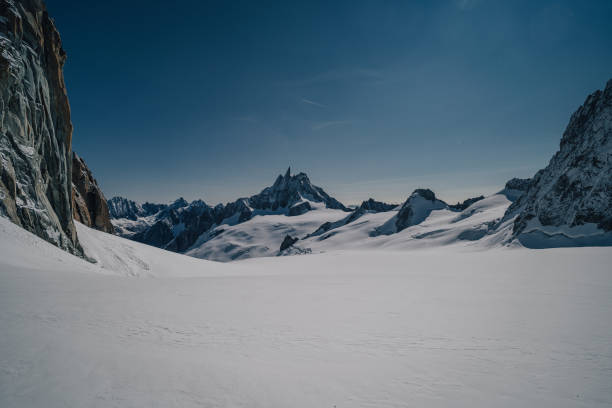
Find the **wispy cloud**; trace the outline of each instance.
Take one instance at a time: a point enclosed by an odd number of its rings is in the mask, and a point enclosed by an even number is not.
[[[312,128],[315,131],[320,131],[320,130],[335,126],[339,126],[348,125],[352,123],[352,121],[344,120],[340,120],[336,121],[329,121],[319,122],[313,125]]]
[[[304,98],[303,98],[300,100],[304,103],[318,107],[323,108],[327,108],[327,106],[311,100]]]
[[[348,69],[343,69],[324,71],[308,77],[280,82],[281,85],[300,86],[307,86],[323,84],[331,82],[344,81],[378,82],[382,82],[385,80],[385,76],[382,71],[378,70],[363,68],[352,68]]]

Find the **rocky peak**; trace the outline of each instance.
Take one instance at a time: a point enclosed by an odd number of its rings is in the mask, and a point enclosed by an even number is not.
[[[109,208],[106,200],[94,177],[82,158],[73,152],[72,161],[72,197],[73,213],[74,219],[88,226],[105,232],[112,233],[114,229],[110,221]]]
[[[109,213],[112,219],[116,219],[125,218],[131,220],[136,220],[138,216],[143,216],[145,211],[142,206],[133,201],[123,197],[116,196],[107,201],[107,204],[109,208]]]
[[[82,255],[73,221],[71,168],[72,164],[71,142],[73,130],[63,74],[63,67],[66,57],[59,34],[42,0],[0,0],[0,213],[19,225],[46,240],[73,253]]]
[[[390,211],[396,208],[398,205],[385,203],[383,202],[377,201],[371,198],[367,200],[362,202],[356,211],[360,210],[372,212],[383,212]]]
[[[189,205],[189,203],[182,197],[180,197],[170,204],[170,208],[175,209],[177,209],[185,207]]]
[[[586,224],[592,224],[601,231],[592,234],[602,236],[604,231],[612,231],[612,80],[610,80],[603,91],[598,90],[586,98],[585,102],[572,116],[560,142],[560,148],[550,161],[547,167],[537,173],[531,180],[528,188],[509,208],[504,216],[504,220],[514,217],[513,237],[524,238],[532,229],[541,227],[576,227]],[[547,236],[552,237],[550,230]],[[559,235],[553,239],[561,239]],[[584,241],[585,235],[581,234]]]
[[[397,232],[414,225],[420,224],[422,222],[427,218],[432,211],[448,208],[448,205],[443,201],[437,199],[433,191],[429,189],[416,189],[404,203],[399,210],[395,224]]]
[[[249,206],[255,209],[270,210],[287,209],[305,200],[325,203],[327,208],[340,209],[348,211],[346,207],[338,201],[331,197],[322,189],[312,184],[306,174],[302,173],[292,176],[290,167],[288,168],[284,176],[279,175],[273,185],[264,189],[261,193],[248,198]]]

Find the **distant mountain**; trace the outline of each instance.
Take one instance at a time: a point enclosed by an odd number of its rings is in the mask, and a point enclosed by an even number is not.
[[[399,209],[398,213],[382,225],[372,232],[372,236],[387,235],[397,233],[411,226],[419,224],[427,218],[432,211],[450,208],[444,201],[437,199],[433,191],[429,189],[416,189],[408,198]]]
[[[378,213],[391,211],[399,206],[395,204],[390,204],[374,200],[371,198],[362,202],[361,205],[354,209],[352,213],[345,217],[337,221],[331,222],[326,222],[320,226],[317,230],[307,236],[307,238],[320,235],[335,229],[349,224],[357,220],[364,215],[370,213]]]
[[[318,207],[349,211],[342,203],[327,194],[323,189],[312,184],[305,173],[291,175],[289,168],[284,176],[279,175],[273,185],[264,189],[260,193],[247,198],[241,198],[225,205],[221,204],[212,207],[200,200],[189,203],[181,198],[169,205],[145,203],[141,205],[122,197],[115,197],[107,202],[118,234],[140,242],[178,252],[183,252],[190,248],[201,236],[214,227],[225,224],[233,225],[249,221],[254,215],[281,214],[289,216],[301,215]]]
[[[289,167],[284,176],[279,175],[273,185],[264,189],[261,193],[250,197],[248,200],[249,206],[255,209],[276,211],[280,209],[286,211],[288,215],[299,215],[311,209],[309,202],[324,203],[326,208],[337,209],[348,211],[350,210],[337,200],[329,196],[323,189],[312,184],[306,174],[302,173],[292,176]],[[293,213],[291,210],[298,206],[302,206],[301,210]]]
[[[512,239],[517,239],[524,245],[534,247],[587,245],[612,245],[612,80],[610,80],[603,91],[599,90],[589,96],[581,107],[573,114],[560,142],[560,149],[553,157],[547,167],[537,173],[532,179],[521,182],[514,180],[508,188],[523,189],[522,193],[506,212],[504,220],[514,219],[512,230]]]

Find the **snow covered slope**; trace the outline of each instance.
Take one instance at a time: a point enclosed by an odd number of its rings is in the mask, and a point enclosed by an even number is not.
[[[265,256],[288,255],[299,253],[316,253],[333,251],[341,249],[357,249],[362,250],[383,249],[403,250],[450,245],[477,249],[492,248],[507,239],[510,223],[498,228],[498,223],[511,203],[505,194],[500,193],[478,201],[462,211],[454,211],[437,199],[432,202],[419,197],[411,197],[405,205],[389,211],[375,212],[355,212],[348,215],[343,211],[318,208],[300,216],[273,215],[257,216],[250,220],[230,227],[223,225],[212,230],[201,238],[186,254],[195,257],[223,261]],[[397,233],[398,212],[408,207],[414,207],[413,218],[418,218],[415,225],[409,225]],[[286,235],[301,238],[288,250],[280,252],[280,246]],[[380,233],[389,230],[386,234]]]
[[[464,252],[459,245],[412,251],[337,251],[316,255],[251,259],[229,264],[209,262],[170,253],[78,226],[85,251],[99,259],[99,265],[88,264],[0,218],[0,406],[4,408],[41,407],[381,407],[608,407],[612,405],[612,319],[611,248],[580,248],[543,250],[503,249]],[[153,279],[124,278],[125,273],[98,266],[131,264],[134,256],[149,265],[147,276],[165,276]],[[398,233],[412,235],[411,228],[436,229],[434,224],[457,214],[434,213],[428,221]],[[471,217],[489,218],[490,204],[476,209]]]
[[[235,267],[230,264],[222,264],[181,255],[132,241],[90,228],[79,223],[75,223],[85,254],[92,262],[88,262],[78,257],[72,256],[12,223],[5,218],[0,217],[0,250],[1,268],[26,268],[56,272],[61,271],[81,271],[90,273],[137,277],[153,277],[206,276],[217,273],[231,272]]]
[[[220,261],[228,261],[253,257],[274,256],[279,253],[281,243],[286,235],[301,237],[312,232],[325,222],[338,220],[347,216],[346,212],[342,210],[325,208],[321,203],[309,202],[313,210],[297,216],[289,216],[285,214],[275,214],[257,215],[245,222],[232,225],[221,225],[203,234],[185,254],[194,257]]]

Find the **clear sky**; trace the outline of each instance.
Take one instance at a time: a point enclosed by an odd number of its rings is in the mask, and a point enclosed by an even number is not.
[[[452,201],[497,191],[511,176],[527,177],[546,164],[556,149],[569,117],[590,93],[603,87],[612,74],[612,1],[501,1],[488,0],[404,1],[356,1],[118,0],[90,1],[46,0],[61,34],[68,57],[65,71],[74,127],[73,148],[86,160],[108,198],[118,194],[132,199],[164,202],[182,196],[189,200],[202,198],[210,205],[257,193],[290,165],[294,170],[307,172],[313,182],[348,205],[370,197],[397,202],[404,200],[415,187],[430,187],[443,199]]]

